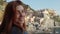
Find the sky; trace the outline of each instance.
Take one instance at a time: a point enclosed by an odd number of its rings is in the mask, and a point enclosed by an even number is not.
[[[42,9],[46,9],[47,8],[56,10],[56,13],[60,15],[60,0],[21,0],[22,2],[28,5],[32,8],[36,10]],[[7,2],[10,2],[12,0],[7,0]]]

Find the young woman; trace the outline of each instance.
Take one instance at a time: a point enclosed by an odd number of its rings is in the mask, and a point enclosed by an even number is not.
[[[27,34],[26,31],[25,16],[26,14],[26,9],[22,2],[20,1],[11,1],[13,2],[9,2],[5,9],[5,11],[2,23],[0,29],[0,34]]]

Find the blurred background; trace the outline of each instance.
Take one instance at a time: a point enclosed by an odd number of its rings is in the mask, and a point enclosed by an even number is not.
[[[60,34],[60,15],[56,13],[58,12],[57,11],[53,9],[48,8],[40,9],[36,10],[34,9],[29,5],[24,3],[25,7],[26,5],[27,10],[27,14],[25,18],[27,28],[27,32],[30,34],[31,33],[35,33],[33,34],[37,33],[35,34],[39,33],[43,34],[42,33],[44,34],[45,32],[47,34],[47,33],[51,34],[49,33],[53,34],[57,33],[55,34]],[[0,0],[0,24],[1,26],[1,22],[2,22],[5,9],[6,5],[8,4],[7,0]],[[25,0],[25,1],[26,1],[27,0]]]

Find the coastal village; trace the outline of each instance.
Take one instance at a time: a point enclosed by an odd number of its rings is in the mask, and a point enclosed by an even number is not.
[[[37,10],[32,9],[29,5],[26,5],[27,10],[26,13],[27,13],[25,19],[26,24],[27,28],[27,32],[29,33],[36,32],[40,32],[38,33],[43,32],[47,32],[45,33],[49,32],[52,32],[53,27],[56,26],[60,26],[60,15],[59,15],[56,13],[57,11],[53,9],[48,8]],[[3,18],[5,6],[9,3],[5,1],[1,1],[4,3],[2,4],[0,4],[0,26],[2,21]]]

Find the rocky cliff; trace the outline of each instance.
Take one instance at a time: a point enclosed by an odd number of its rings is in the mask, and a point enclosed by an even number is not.
[[[32,9],[29,5],[25,5],[25,8],[27,8],[26,14],[27,14],[25,18],[27,29],[28,32],[33,32],[37,31],[42,32],[50,32],[52,27],[55,26],[59,26],[60,22],[59,24],[60,20],[60,16],[58,15],[57,14],[55,10],[53,9],[44,9],[36,10]],[[0,21],[2,21],[4,12],[5,6],[8,4],[6,3],[2,5],[0,5],[1,9],[0,10]]]
[[[40,30],[42,33],[42,31],[45,32],[50,32],[52,27],[55,26],[59,26],[59,22],[56,20],[54,20],[58,18],[53,18],[58,16],[55,10],[51,9],[43,9],[35,11],[32,10],[28,8],[30,10],[26,10],[29,12],[28,15],[27,17],[26,15],[27,25],[27,30],[30,31],[35,31]],[[30,14],[30,12],[31,12],[31,13]]]

